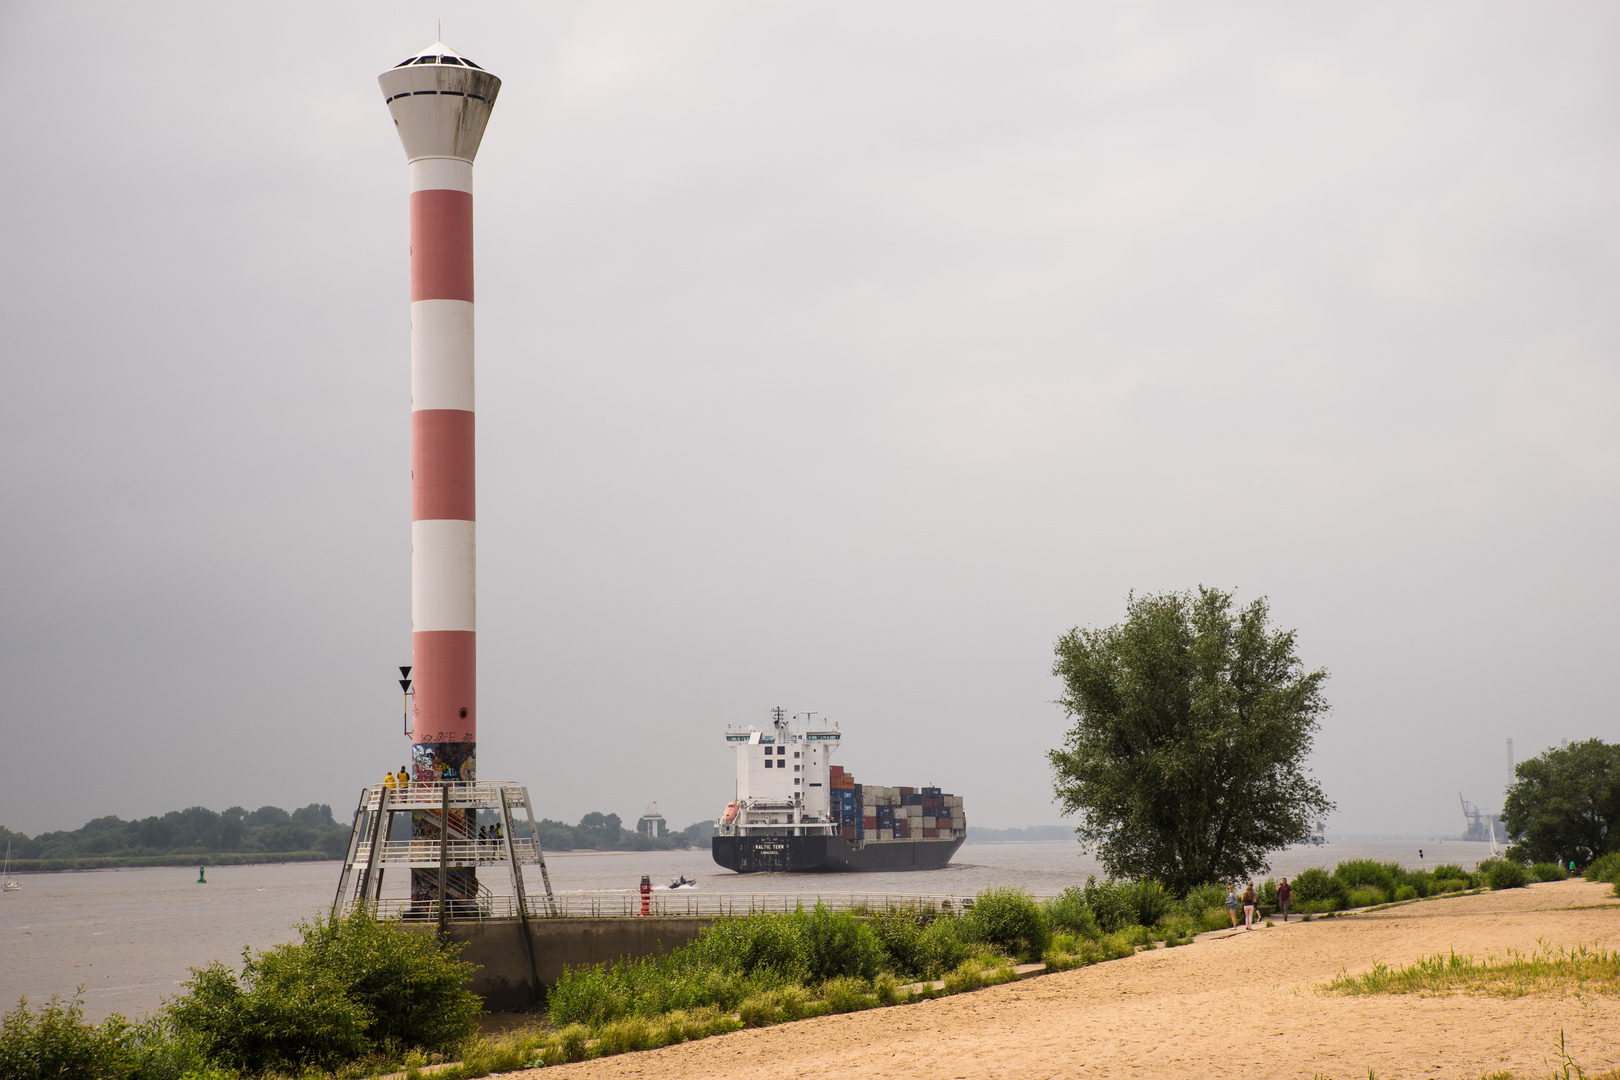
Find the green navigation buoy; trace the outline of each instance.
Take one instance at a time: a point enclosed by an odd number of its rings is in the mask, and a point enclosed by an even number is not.
[[[196,882],[203,885],[208,883],[205,876],[205,868],[200,866],[199,869],[199,877]]]

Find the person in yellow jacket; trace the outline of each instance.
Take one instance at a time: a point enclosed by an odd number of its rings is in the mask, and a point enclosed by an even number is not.
[[[397,783],[395,775],[391,772],[385,771],[383,786],[388,789],[394,789]]]
[[[404,765],[402,765],[397,775],[397,785],[402,790],[408,787],[410,782],[408,773]]]

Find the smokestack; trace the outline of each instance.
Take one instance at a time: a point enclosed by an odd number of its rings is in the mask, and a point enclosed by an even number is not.
[[[500,87],[500,80],[439,41],[378,77],[409,163],[411,295],[412,498],[412,779],[417,782],[474,781],[476,773],[476,656],[474,410],[473,163]],[[450,891],[459,898],[477,895],[473,868],[456,872]],[[420,887],[436,895],[437,872],[413,870],[413,897]],[[437,814],[417,813],[413,826],[438,834]],[[469,835],[477,829],[457,815],[447,823],[452,834]]]

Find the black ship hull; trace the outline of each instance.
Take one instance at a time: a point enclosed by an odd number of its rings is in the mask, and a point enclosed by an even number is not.
[[[877,841],[850,841],[840,836],[716,836],[711,840],[714,862],[725,868],[740,873],[773,872],[827,873],[850,872],[890,872],[940,869],[948,865],[964,838]]]

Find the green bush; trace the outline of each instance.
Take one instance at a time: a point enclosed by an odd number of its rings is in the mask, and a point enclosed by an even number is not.
[[[561,1028],[571,1025],[594,1026],[617,1017],[630,1009],[621,963],[610,967],[598,965],[582,968],[566,967],[548,992],[546,1000],[549,1020],[554,1027]]]
[[[870,916],[868,922],[888,959],[888,967],[898,974],[916,978],[924,977],[930,968],[924,922],[918,912],[907,907],[879,910]]]
[[[197,1039],[208,1058],[247,1072],[334,1067],[387,1045],[397,1049],[451,1050],[474,1032],[483,1003],[464,987],[473,967],[458,960],[460,946],[442,946],[430,935],[410,932],[361,910],[342,919],[328,918],[299,924],[299,941],[254,954],[245,949],[241,977],[218,962],[194,971],[185,993],[168,1004],[165,1015],[177,1034]]]
[[[876,975],[884,956],[884,949],[872,927],[848,912],[830,912],[819,901],[814,911],[805,916],[803,937],[806,945],[806,961],[810,978],[819,981],[847,977],[868,981]]]
[[[1418,898],[1419,894],[1417,888],[1412,885],[1408,884],[1399,886],[1392,897],[1396,901],[1406,901]]]
[[[988,944],[1010,955],[1038,959],[1050,942],[1050,931],[1041,907],[1026,890],[1015,888],[993,888],[979,893],[972,907],[964,918],[964,931],[968,940]]]
[[[1182,902],[1189,912],[1198,913],[1210,908],[1220,908],[1224,913],[1225,905],[1226,887],[1213,883],[1200,886],[1190,891]]]
[[[1342,882],[1322,868],[1316,867],[1301,872],[1292,882],[1295,906],[1301,911],[1336,911],[1346,899]]]
[[[1156,926],[1175,906],[1174,898],[1166,891],[1160,883],[1152,879],[1143,879],[1123,886],[1123,890],[1129,899],[1134,913],[1134,923],[1144,927]]]
[[[807,947],[804,938],[805,920],[801,913],[785,914],[760,914],[719,920],[700,935],[686,951],[693,961],[705,966],[748,974],[767,968],[785,978],[801,981],[807,974]]]
[[[201,970],[195,969],[184,996],[169,1005],[169,1016],[176,1027],[202,1039],[208,1057],[245,1072],[304,1071],[310,1068],[331,1069],[364,1055],[373,1047],[365,1032],[371,1016],[363,1006],[345,995],[342,983],[328,971],[301,972],[301,977],[260,980],[256,970],[246,966],[242,980],[217,960]]]
[[[970,953],[969,945],[964,935],[962,918],[946,916],[933,919],[924,932],[924,955],[926,959],[925,977],[942,978],[944,973],[957,967]]]
[[[30,1012],[25,998],[0,1021],[0,1076],[10,1080],[116,1080],[134,1075],[134,1029],[120,1016],[111,1017],[100,1025],[89,1025],[82,1020],[82,999],[76,997],[64,1004],[59,996],[53,996],[37,1016]]]
[[[1370,907],[1387,902],[1388,896],[1384,891],[1376,886],[1368,885],[1350,888],[1346,898],[1347,905],[1352,908]]]
[[[1590,882],[1615,882],[1620,876],[1620,851],[1601,856],[1586,867],[1583,873],[1584,879]]]
[[[1444,863],[1436,866],[1432,876],[1438,881],[1462,881],[1465,888],[1473,888],[1476,883],[1473,875],[1463,869],[1458,864]]]
[[[1090,876],[1083,890],[1085,902],[1092,912],[1099,928],[1106,935],[1138,922],[1136,907],[1137,898],[1133,890],[1127,885],[1111,880],[1101,885],[1097,884],[1095,877]]]
[[[1333,879],[1341,886],[1341,895],[1348,897],[1354,889],[1370,887],[1385,897],[1391,895],[1406,876],[1398,864],[1385,864],[1370,860],[1351,860],[1337,864],[1332,874]],[[1367,906],[1351,902],[1350,907]]]
[[[1523,866],[1517,863],[1499,859],[1494,859],[1481,864],[1481,869],[1492,890],[1525,887],[1530,883],[1530,875]]]
[[[1134,955],[1138,947],[1150,944],[1151,940],[1145,928],[1138,926],[1130,926],[1107,936],[1101,943],[1103,958],[1109,960],[1118,959]]]
[[[1069,886],[1058,896],[1047,901],[1045,914],[1049,927],[1055,932],[1064,932],[1080,937],[1094,940],[1102,936],[1102,932],[1094,914],[1086,902],[1083,890],[1076,886]]]
[[[1549,862],[1541,862],[1530,867],[1529,873],[1535,882],[1550,882],[1566,880],[1568,875],[1564,867],[1557,863]]]

